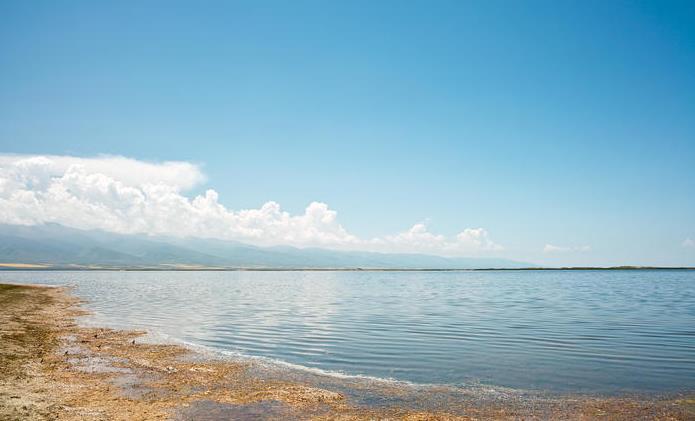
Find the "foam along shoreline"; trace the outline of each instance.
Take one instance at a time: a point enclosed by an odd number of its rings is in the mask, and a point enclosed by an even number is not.
[[[145,332],[127,331],[78,326],[76,318],[87,313],[79,307],[80,301],[63,288],[0,284],[0,419],[59,419],[78,420],[125,419],[227,419],[249,418],[262,419],[404,419],[415,420],[552,418],[573,419],[609,419],[646,418],[695,419],[695,396],[645,397],[601,397],[579,396],[552,397],[488,388],[406,387],[402,384],[303,373],[288,366],[286,370],[272,369],[252,361],[217,359],[180,345],[148,343],[142,340]]]

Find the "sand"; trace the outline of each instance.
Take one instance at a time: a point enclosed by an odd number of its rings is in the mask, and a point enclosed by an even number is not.
[[[76,319],[86,313],[68,289],[30,286],[0,285],[0,420],[125,420],[188,419],[203,420],[240,419],[328,419],[351,420],[384,419],[423,420],[513,419],[695,419],[695,396],[645,397],[608,397],[584,396],[540,397],[508,392],[453,392],[448,389],[408,390],[396,385],[363,385],[358,382],[342,383],[338,380],[294,379],[284,376],[261,375],[251,362],[220,360],[204,357],[179,345],[143,343],[144,332],[125,331],[79,326]]]

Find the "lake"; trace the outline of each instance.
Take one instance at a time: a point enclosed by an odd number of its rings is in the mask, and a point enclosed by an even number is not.
[[[93,312],[84,322],[110,327],[147,329],[160,339],[185,343],[230,357],[262,359],[267,362],[334,375],[365,376],[400,380],[421,384],[488,385],[530,390],[607,393],[695,391],[695,270],[614,270],[610,271],[310,272],[197,272],[1,271],[0,281],[75,286],[75,293],[89,302],[85,306]]]

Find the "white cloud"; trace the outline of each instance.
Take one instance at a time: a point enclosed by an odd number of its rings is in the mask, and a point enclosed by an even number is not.
[[[217,191],[207,190],[204,194],[189,198],[182,193],[205,181],[205,177],[197,165],[185,162],[150,163],[117,156],[86,158],[54,156],[0,155],[0,223],[29,225],[54,222],[77,228],[102,230],[120,233],[143,233],[157,235],[188,236],[239,240],[264,245],[318,246],[344,249],[431,253],[445,255],[467,255],[498,251],[503,248],[491,240],[486,230],[479,228],[468,228],[451,238],[429,232],[425,224],[417,224],[405,232],[379,238],[363,239],[351,234],[338,222],[337,213],[322,202],[312,202],[300,215],[291,215],[274,202],[266,203],[258,209],[232,211],[219,203]]]
[[[682,246],[685,247],[695,247],[695,240],[694,242],[691,238],[687,238],[683,241]]]
[[[371,240],[372,249],[405,252],[415,251],[423,253],[432,253],[455,256],[455,255],[474,254],[478,252],[500,251],[504,248],[490,239],[486,230],[482,228],[468,228],[458,234],[453,238],[430,233],[424,223],[419,223],[412,226],[409,230],[395,235]]]
[[[552,254],[580,252],[587,252],[591,251],[591,247],[587,245],[581,246],[559,246],[550,244],[546,244],[543,249],[543,252],[547,254]]]
[[[68,156],[52,156],[0,155],[0,169],[1,179],[5,179],[5,171],[14,171],[16,176],[23,177],[26,181],[37,182],[47,182],[50,178],[64,174],[70,167],[77,166],[81,167],[88,173],[97,173],[105,175],[120,182],[125,185],[137,187],[146,184],[166,184],[181,192],[205,181],[205,176],[196,165],[186,162],[174,162],[152,163],[131,159],[120,156],[111,156],[107,155],[94,158],[84,158]]]

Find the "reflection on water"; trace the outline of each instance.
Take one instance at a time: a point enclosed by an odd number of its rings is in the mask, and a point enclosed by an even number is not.
[[[520,272],[0,272],[0,281],[77,285],[76,293],[89,301],[87,306],[95,312],[91,322],[114,327],[142,328],[216,350],[271,358],[318,369],[425,383],[467,384],[477,382],[517,388],[599,392],[695,390],[695,271],[524,271]]]

